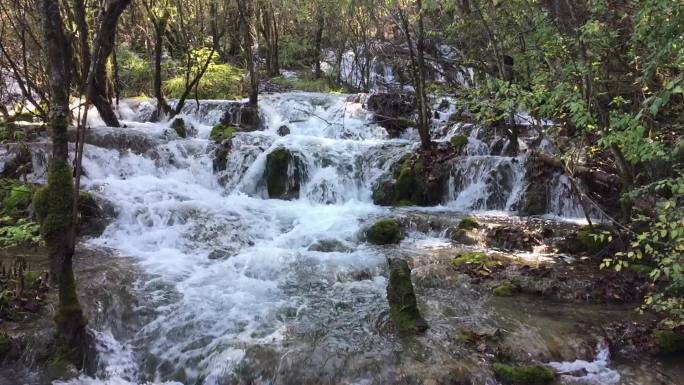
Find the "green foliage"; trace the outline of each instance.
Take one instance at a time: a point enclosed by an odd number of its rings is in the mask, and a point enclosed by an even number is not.
[[[337,88],[331,85],[327,78],[312,79],[295,79],[291,80],[280,77],[275,77],[270,80],[274,83],[289,87],[296,90],[311,92],[319,92],[338,93],[342,92],[342,88]]]
[[[117,57],[119,68],[120,93],[125,97],[130,97],[142,95],[151,94],[152,88],[153,71],[149,61],[144,59],[138,54],[125,47],[118,47],[117,52]]]
[[[684,325],[684,291],[677,289],[684,287],[684,175],[677,178],[660,181],[648,187],[652,189],[662,197],[657,204],[659,215],[655,218],[643,215],[637,215],[635,219],[644,230],[635,235],[628,251],[619,253],[613,258],[608,258],[603,261],[602,267],[613,267],[617,270],[636,264],[647,262],[653,266],[649,276],[656,285],[657,290],[646,297],[644,308],[660,312],[668,316],[667,323],[673,326]],[[633,191],[632,196],[644,193],[643,189]]]
[[[404,236],[400,226],[395,220],[389,219],[383,219],[378,221],[366,230],[365,234],[368,242],[378,245],[397,244],[404,238]]]
[[[452,260],[452,265],[456,267],[466,264],[480,265],[484,265],[488,264],[492,262],[487,254],[480,252],[467,252],[461,254],[457,257]]]
[[[31,186],[11,180],[2,180],[0,183],[0,197],[3,197],[2,202],[2,207],[0,210],[0,214],[12,216],[19,216],[26,213],[30,205],[32,197],[32,190]]]
[[[500,363],[495,363],[493,366],[494,372],[501,381],[507,384],[546,384],[552,382],[555,378],[555,372],[547,366],[543,365],[533,365],[513,366]]]
[[[219,143],[225,141],[223,140],[231,139],[236,131],[236,126],[229,126],[221,124],[216,124],[218,125],[213,126],[210,135],[210,139],[215,142]]]
[[[598,230],[592,228],[588,226],[584,226],[576,233],[576,240],[578,243],[578,249],[592,253],[596,253],[608,246],[612,239],[612,237],[610,233],[606,231]]]
[[[40,229],[39,225],[24,218],[22,218],[17,221],[15,225],[0,227],[0,249],[18,246],[28,246],[41,244],[42,242],[40,234]]]
[[[245,75],[245,71],[230,64],[219,64],[215,55],[197,86],[197,97],[201,99],[239,99],[243,97],[246,91],[243,86],[243,79]],[[163,82],[163,91],[166,96],[173,98],[180,98],[185,89],[186,83],[185,73],[182,67],[175,70],[176,75]],[[193,64],[191,78],[199,71],[207,59],[210,52],[209,48],[203,48],[192,52]],[[192,90],[191,96],[195,98],[195,90]]]
[[[655,330],[653,334],[661,353],[666,354],[675,354],[684,353],[684,335],[683,335],[672,330]]]

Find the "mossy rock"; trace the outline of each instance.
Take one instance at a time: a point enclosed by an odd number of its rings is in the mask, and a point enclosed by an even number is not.
[[[12,346],[11,345],[11,341],[9,337],[5,331],[1,330],[0,331],[0,359],[5,357],[11,350]]]
[[[266,182],[269,198],[278,199],[290,200],[299,198],[300,188],[306,173],[304,164],[300,156],[293,153],[285,148],[278,148],[267,155],[266,164],[264,175]]]
[[[171,124],[171,128],[175,130],[175,131],[180,138],[186,138],[188,133],[188,132],[185,121],[183,119],[179,118],[175,118]]]
[[[468,231],[464,229],[456,229],[454,230],[453,230],[450,237],[452,241],[461,244],[469,245],[473,245],[477,243],[477,240],[472,238],[468,233]]]
[[[455,153],[458,154],[462,154],[468,143],[468,138],[464,135],[456,135],[452,137],[451,136],[450,142]]]
[[[389,277],[389,282],[387,288],[387,297],[390,309],[390,317],[400,335],[406,335],[418,333],[425,331],[428,327],[427,323],[419,312],[411,278],[411,271],[406,261],[399,259],[388,259]]]
[[[232,138],[237,129],[236,127],[231,125],[218,124],[213,126],[210,134],[210,140],[219,143]]]
[[[474,218],[470,217],[466,217],[462,219],[461,220],[457,227],[457,229],[462,230],[472,230],[476,229],[480,227],[480,225]]]
[[[499,285],[492,289],[492,294],[496,296],[503,297],[508,297],[512,296],[515,290],[515,288],[512,283],[508,281],[504,281]]]
[[[396,244],[400,243],[404,236],[401,228],[397,221],[390,219],[383,219],[376,222],[365,231],[365,235],[368,242],[378,245]]]
[[[438,165],[428,167],[422,159],[413,159],[411,155],[405,155],[398,163],[394,165],[392,174],[377,184],[373,190],[373,200],[375,204],[383,205],[412,206],[429,206],[440,204],[444,197],[448,180],[448,173],[445,168]]]
[[[549,366],[535,364],[535,365],[514,366],[500,363],[496,363],[492,366],[497,377],[505,384],[510,384],[514,385],[523,384],[548,384],[555,380],[555,373]]]
[[[519,214],[523,216],[542,215],[546,213],[548,204],[547,205],[548,197],[547,188],[541,183],[534,183],[527,187],[526,192],[521,200],[521,206],[519,212]]]
[[[671,330],[660,329],[662,330],[655,330],[653,333],[655,339],[659,347],[660,353],[667,355],[678,355],[684,353],[684,335]]]
[[[452,260],[452,265],[456,267],[466,264],[485,264],[491,260],[488,255],[484,253],[480,252],[467,252],[461,254]]]

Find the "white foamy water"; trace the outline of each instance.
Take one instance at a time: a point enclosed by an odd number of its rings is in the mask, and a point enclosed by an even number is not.
[[[213,172],[212,163],[213,144],[208,140],[211,128],[235,102],[212,101],[208,106],[184,109],[183,118],[195,128],[191,137],[180,140],[166,123],[124,122],[130,131],[142,135],[150,145],[135,152],[85,146],[85,189],[99,192],[116,207],[117,217],[101,237],[89,241],[92,245],[110,248],[122,256],[134,258],[146,275],[140,289],[155,312],[135,334],[117,338],[107,331],[98,333],[100,368],[96,379],[82,376],[68,384],[172,384],[171,379],[185,383],[222,384],[243,364],[252,346],[268,346],[280,351],[298,329],[290,324],[295,315],[318,327],[326,327],[330,320],[340,317],[329,304],[341,299],[365,299],[354,305],[357,312],[384,307],[386,279],[380,276],[359,280],[337,280],[340,276],[376,270],[385,262],[381,252],[360,242],[358,234],[365,223],[389,212],[371,203],[372,185],[398,160],[418,144],[408,139],[388,139],[386,131],[371,122],[371,116],[359,103],[348,102],[345,96],[303,93],[262,96],[259,106],[266,125],[263,131],[236,133],[225,171]],[[520,195],[524,177],[521,158],[488,155],[488,147],[475,130],[469,136],[468,152],[470,156],[453,168],[445,207],[457,210],[512,210]],[[299,199],[289,201],[269,199],[263,176],[268,154],[283,147],[300,159],[303,173]],[[324,253],[308,249],[320,241],[336,241],[350,249]],[[444,239],[429,238],[408,240],[408,244],[424,248],[446,246]],[[140,114],[122,106],[123,117],[132,119]],[[277,134],[279,127],[288,126],[290,134],[282,137]],[[92,112],[90,119],[96,123],[99,118]]]
[[[616,370],[609,368],[609,351],[607,346],[599,346],[595,359],[593,361],[577,360],[570,362],[553,362],[549,363],[561,376],[562,380],[566,383],[571,384],[596,385],[604,385],[619,384],[621,376]]]

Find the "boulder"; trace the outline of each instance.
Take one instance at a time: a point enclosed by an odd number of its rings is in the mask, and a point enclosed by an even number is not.
[[[517,250],[526,251],[532,251],[534,246],[540,245],[541,243],[534,234],[529,233],[522,228],[515,226],[504,225],[495,227],[488,231],[486,237],[487,245],[491,247],[509,251]]]
[[[306,175],[306,168],[301,156],[281,147],[276,149],[267,155],[266,166],[264,172],[269,198],[288,200],[298,199],[302,183]]]
[[[408,128],[416,125],[414,118],[415,102],[415,97],[413,94],[391,93],[376,93],[368,96],[365,101],[367,110],[374,112],[374,122],[386,129],[391,138],[399,137]]]
[[[186,138],[188,134],[188,130],[187,130],[185,121],[183,119],[179,118],[175,118],[172,122],[170,126],[176,133],[180,138]]]
[[[348,252],[352,250],[341,242],[341,241],[334,239],[324,239],[316,242],[308,247],[308,251],[327,252]]]
[[[79,217],[78,230],[78,234],[82,236],[90,236],[97,237],[102,234],[114,215],[114,210],[110,207],[106,210],[104,206],[108,206],[105,202],[96,198],[92,193],[86,192],[81,192],[79,197],[78,206]]]
[[[378,245],[396,244],[400,243],[404,236],[401,228],[397,221],[390,219],[383,219],[376,222],[365,231],[366,240],[370,243]]]
[[[449,173],[448,168],[444,163],[428,163],[419,157],[406,156],[395,166],[392,175],[388,175],[381,179],[374,187],[372,196],[375,204],[388,206],[393,205],[401,205],[432,206],[442,203],[448,188]]]
[[[405,260],[390,258],[388,260],[389,280],[387,288],[387,298],[390,309],[390,317],[400,335],[406,335],[420,333],[426,330],[428,327],[427,323],[420,313],[417,304],[416,298],[411,280],[411,271],[408,264]]]
[[[290,134],[290,129],[287,125],[283,125],[278,128],[277,133],[280,136],[285,136]]]
[[[458,155],[463,155],[467,146],[468,142],[468,138],[464,135],[456,135],[452,137],[451,137],[449,141],[453,148],[454,152]]]
[[[239,131],[243,131],[247,132],[261,129],[263,127],[263,123],[257,107],[242,103],[237,103],[227,106],[219,122],[221,124],[225,126],[233,126],[237,127]]]

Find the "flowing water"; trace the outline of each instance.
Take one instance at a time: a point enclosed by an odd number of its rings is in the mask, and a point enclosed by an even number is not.
[[[87,248],[109,250],[132,267],[121,279],[120,293],[94,289],[87,299],[96,331],[99,360],[96,377],[82,376],[67,384],[103,384],[174,383],[216,385],[238,383],[273,384],[349,384],[420,383],[427,378],[448,378],[466,370],[476,383],[496,384],[491,373],[454,338],[456,326],[468,325],[489,330],[505,327],[519,337],[538,342],[543,350],[549,335],[571,324],[576,307],[546,314],[533,304],[529,305],[533,319],[511,308],[510,315],[466,283],[457,281],[431,262],[450,247],[441,233],[413,233],[398,247],[373,247],[360,241],[361,228],[379,217],[421,210],[417,208],[391,210],[372,204],[372,185],[395,162],[418,145],[413,133],[401,139],[389,139],[384,129],[372,124],[369,112],[341,95],[291,93],[263,96],[259,104],[266,126],[264,131],[236,133],[225,171],[214,173],[212,165],[215,146],[208,140],[211,128],[234,103],[217,101],[186,108],[183,117],[195,127],[188,139],[179,139],[166,123],[140,123],[150,106],[124,107],[119,110],[140,148],[136,152],[85,145],[85,188],[106,198],[116,208],[116,218],[100,237],[87,241]],[[444,206],[432,210],[447,219],[472,210],[500,211],[507,215],[514,211],[525,182],[524,157],[494,155],[478,131],[460,125],[445,133],[433,133],[434,140],[447,140],[456,133],[469,133],[468,158],[455,161]],[[419,302],[431,327],[424,337],[402,341],[387,330],[385,257],[393,255],[415,259],[416,273],[428,277],[416,284]],[[263,176],[268,153],[283,147],[300,156],[304,175],[299,199],[290,201],[269,199]],[[579,358],[576,350],[550,355],[559,359],[554,365],[560,372],[584,368],[599,379],[588,383],[619,383],[620,375],[610,365],[604,349],[599,348],[596,360],[594,344]],[[564,204],[560,198],[553,215],[577,216],[576,206]],[[336,243],[334,252],[314,251],[321,241]],[[286,124],[291,134],[281,138],[276,130]],[[624,310],[606,311],[605,318],[620,317]]]

